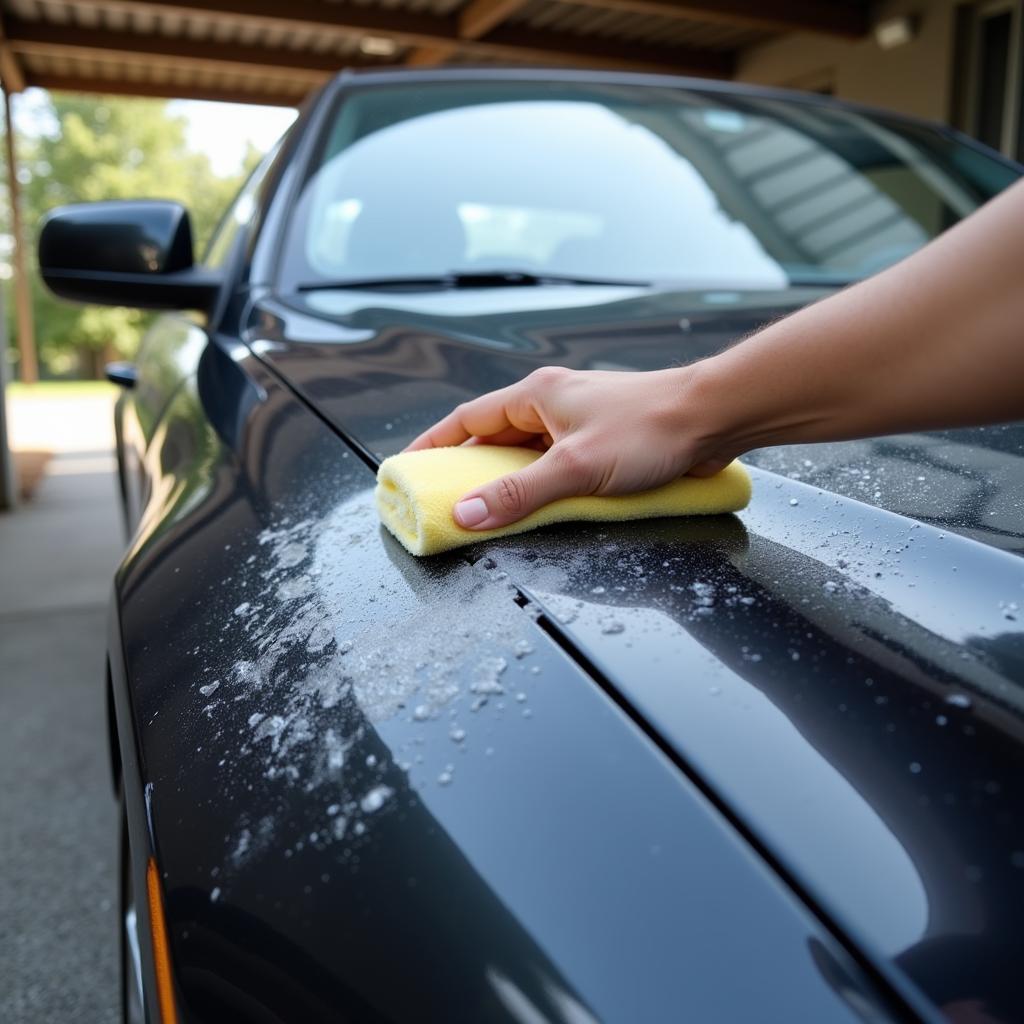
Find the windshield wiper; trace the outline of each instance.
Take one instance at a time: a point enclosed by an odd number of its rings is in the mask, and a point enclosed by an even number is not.
[[[595,278],[579,275],[551,274],[509,270],[490,270],[475,272],[464,272],[456,271],[434,276],[358,278],[303,283],[297,286],[298,291],[312,291],[342,289],[387,289],[391,288],[411,290],[491,288],[512,287],[540,287],[550,285],[611,286],[644,288],[652,286],[647,281]]]

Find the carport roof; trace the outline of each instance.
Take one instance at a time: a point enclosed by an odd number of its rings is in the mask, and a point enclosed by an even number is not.
[[[868,29],[867,4],[861,0],[286,0],[0,0],[0,75],[9,92],[35,85],[53,89],[295,105],[312,89],[341,68],[403,64],[413,66],[453,63],[558,65],[642,69],[730,78],[738,49],[786,33],[804,30],[855,39]]]

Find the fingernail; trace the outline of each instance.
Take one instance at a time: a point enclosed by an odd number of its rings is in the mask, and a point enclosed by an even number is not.
[[[488,515],[486,503],[482,498],[476,497],[457,502],[454,507],[454,517],[459,524],[466,528],[472,528],[485,520]]]

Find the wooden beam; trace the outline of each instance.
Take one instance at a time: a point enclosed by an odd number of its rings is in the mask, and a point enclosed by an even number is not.
[[[416,67],[434,67],[443,64],[455,51],[454,47],[435,46],[431,47],[421,46],[412,48],[403,62],[405,66]]]
[[[280,77],[307,82],[310,87],[322,83],[326,78],[351,62],[341,57],[257,46],[249,46],[150,34],[141,34],[72,27],[41,22],[7,19],[8,45],[17,52],[28,56],[61,57],[92,60],[114,60],[120,63],[142,63],[150,66],[155,58],[174,67]]]
[[[467,42],[463,49],[469,52],[485,50],[492,57],[585,67],[597,67],[627,70],[647,70],[656,72],[726,78],[732,75],[734,68],[733,54],[682,47],[613,40],[595,37],[581,37],[566,33],[543,32],[518,26],[503,26],[494,30],[483,40]]]
[[[856,0],[563,0],[575,5],[639,14],[652,15],[775,32],[814,32],[851,39],[862,38],[870,28],[867,5]],[[472,0],[478,4],[484,0]]]
[[[29,72],[27,85],[55,91],[177,99],[188,99],[287,107],[299,107],[305,96],[301,89],[293,93],[285,91],[265,92],[253,90],[228,89],[147,81],[113,80],[91,77]]]
[[[9,45],[6,35],[4,19],[0,18],[0,81],[5,92],[14,93],[23,91],[25,87],[25,79],[19,63]]]
[[[386,36],[405,46],[457,46],[462,54],[500,60],[533,61],[550,64],[647,70],[728,77],[734,67],[731,55],[677,46],[653,46],[576,35],[572,33],[517,28],[498,39],[493,32],[481,40],[460,40],[458,19],[406,11],[309,0],[291,0],[285,5],[276,0],[102,0],[105,9],[129,13],[168,14],[222,24],[226,23],[290,31],[294,30]],[[63,0],[68,7],[93,7],[96,0]],[[193,45],[189,38],[183,45]]]
[[[20,355],[19,374],[22,383],[35,383],[38,379],[38,365],[36,352],[32,303],[24,253],[24,234],[20,200],[20,189],[15,140],[15,130],[11,109],[11,94],[5,89],[3,95],[8,192],[11,214],[13,289],[15,304],[18,350]]]
[[[465,39],[478,39],[506,20],[510,16],[524,6],[527,0],[472,0],[459,12],[459,35]]]

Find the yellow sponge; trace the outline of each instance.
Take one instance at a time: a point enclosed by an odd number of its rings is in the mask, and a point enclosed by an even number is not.
[[[590,496],[558,500],[507,527],[483,531],[462,529],[451,516],[454,503],[466,493],[486,483],[525,467],[541,456],[536,450],[507,446],[470,445],[405,452],[386,459],[377,471],[376,506],[384,526],[415,556],[431,555],[481,540],[523,532],[551,523],[577,520],[604,521],[731,512],[745,508],[751,496],[751,480],[742,464],[735,462],[709,478],[684,477],[649,491],[630,495],[607,497]]]

